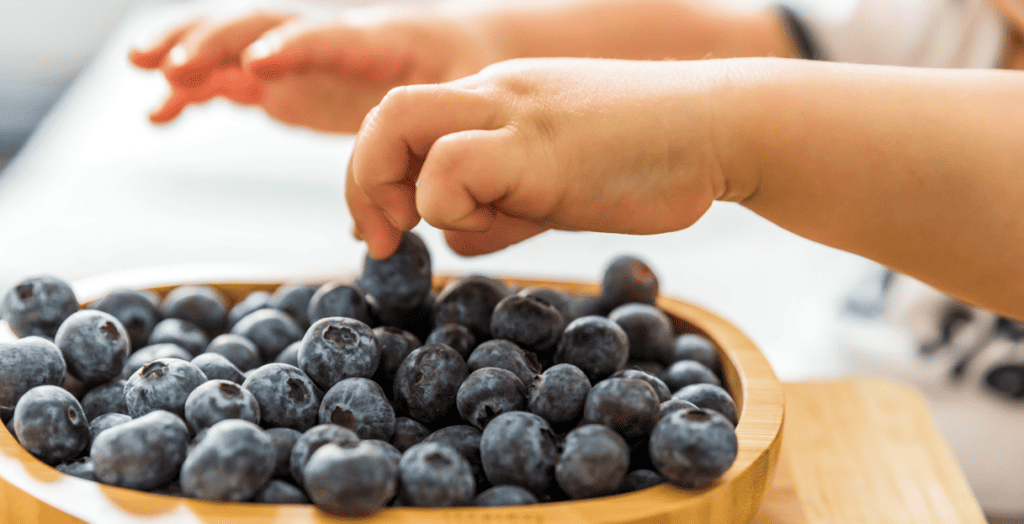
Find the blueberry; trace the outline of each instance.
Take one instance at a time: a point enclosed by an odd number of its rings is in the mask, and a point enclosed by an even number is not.
[[[393,445],[388,442],[376,439],[366,439],[360,441],[360,444],[364,444],[378,449],[385,454],[393,464],[397,472],[398,470],[398,466],[402,453]]]
[[[263,362],[273,362],[280,352],[290,344],[298,340],[302,339],[304,332],[298,323],[292,318],[282,311],[268,308],[255,311],[239,320],[232,328],[231,333],[243,336],[254,342],[260,352]]]
[[[328,423],[314,426],[304,432],[297,440],[292,449],[289,465],[292,477],[298,486],[304,487],[303,470],[313,453],[325,444],[332,443],[344,448],[353,448],[359,443],[359,437],[349,429],[333,424]]]
[[[213,380],[217,379],[230,381],[240,385],[245,378],[241,370],[236,367],[227,359],[221,355],[214,353],[203,353],[191,360],[191,363],[200,369],[209,380]]]
[[[434,442],[417,444],[409,448],[402,456],[399,467],[400,488],[403,501],[411,506],[418,507],[437,507],[466,505],[471,501],[476,492],[475,480],[469,463],[460,453],[450,446]]]
[[[696,408],[697,406],[691,402],[677,399],[671,399],[666,401],[662,401],[659,407],[659,420],[676,411],[687,409]]]
[[[667,367],[659,361],[645,360],[633,360],[628,362],[627,363],[627,369],[634,369],[642,371],[655,377],[659,377]]]
[[[397,417],[394,432],[390,441],[398,450],[403,452],[411,446],[421,442],[430,434],[430,430],[420,422],[407,417]]]
[[[79,304],[71,288],[66,282],[52,276],[40,276],[25,279],[14,286],[4,297],[2,310],[11,330],[19,337],[38,336],[53,339],[61,323],[69,316],[80,308]]]
[[[647,382],[639,379],[617,378],[609,378],[595,385],[588,394],[584,409],[584,422],[604,424],[619,432],[631,445],[638,442],[649,436],[658,419],[660,405],[657,394]]]
[[[162,318],[156,303],[145,293],[135,290],[124,289],[110,292],[90,306],[93,309],[107,313],[118,319],[127,332],[132,350],[136,350],[147,345],[150,334],[155,326]]]
[[[104,431],[133,420],[129,415],[118,413],[107,413],[97,417],[89,422],[89,427],[90,441],[94,441],[99,434]]]
[[[94,387],[88,390],[81,399],[81,404],[87,419],[91,421],[100,416],[109,413],[129,414],[124,396],[124,386],[127,382],[119,377],[108,382]]]
[[[572,424],[581,418],[586,399],[591,389],[591,383],[584,372],[572,364],[558,364],[549,368],[537,377],[529,387],[527,395],[529,411],[541,416],[553,426],[560,427]]]
[[[89,442],[89,426],[83,410],[77,399],[69,392],[57,386],[51,385],[42,385],[33,388],[20,397],[16,405],[13,417],[14,427],[18,440],[27,451],[47,464],[55,465],[76,457],[85,449]]]
[[[230,419],[241,419],[257,425],[260,421],[260,412],[258,403],[252,393],[232,381],[212,379],[195,388],[187,398],[184,411],[186,423],[192,433],[197,433],[201,430],[210,427],[223,420]]]
[[[629,340],[630,358],[637,360],[658,360],[664,362],[669,362],[675,338],[671,321],[667,315],[655,306],[648,304],[628,303],[617,307],[609,313],[608,318],[619,324],[626,333]]]
[[[270,479],[274,468],[275,452],[271,440],[260,427],[246,420],[227,419],[210,426],[205,436],[188,454],[180,469],[180,482],[183,493],[188,496],[206,500],[239,502],[251,499]]]
[[[467,327],[457,324],[449,323],[439,325],[432,330],[426,339],[425,344],[429,344],[438,343],[447,345],[458,352],[464,359],[468,358],[472,350],[476,345],[475,338]]]
[[[320,398],[320,394],[312,380],[296,367],[279,363],[271,363],[262,366],[251,372],[242,385],[246,389],[254,395],[260,407],[261,424],[267,427],[289,427],[300,431],[304,431],[316,424]]]
[[[550,426],[543,418],[528,412],[515,411],[499,415],[484,429],[481,439],[481,458],[484,471],[489,481],[494,485],[509,484],[523,487],[538,495],[543,495],[554,482],[554,469],[560,454],[556,437]]]
[[[369,305],[366,300],[365,294],[359,287],[339,281],[326,283],[316,290],[308,302],[308,308],[305,314],[311,324],[321,319],[331,317],[344,317],[354,319],[366,324],[372,323]]]
[[[637,303],[654,304],[658,296],[659,288],[658,278],[648,265],[640,258],[629,255],[620,255],[613,259],[605,271],[602,282],[601,301],[604,307],[609,311],[620,305],[627,303]]]
[[[302,341],[300,340],[290,344],[275,358],[274,362],[288,364],[299,368],[298,357],[299,351],[302,346]]]
[[[490,326],[492,313],[497,303],[510,294],[510,290],[504,282],[484,276],[474,275],[450,281],[440,292],[434,305],[435,321],[438,325],[452,323],[466,326],[473,334],[477,342],[492,339]]]
[[[5,428],[8,434],[13,438],[15,442],[18,442],[16,433],[14,429],[14,424],[13,418],[5,424]]]
[[[481,492],[471,501],[471,505],[482,507],[499,507],[529,505],[538,503],[537,497],[531,492],[519,486],[509,485],[499,485],[487,489]]]
[[[280,427],[270,428],[265,430],[266,435],[271,439],[275,452],[275,465],[273,477],[291,478],[290,465],[291,452],[296,442],[303,433],[291,428]]]
[[[676,391],[673,395],[672,400],[682,400],[690,402],[701,408],[714,410],[722,414],[734,425],[738,423],[738,414],[734,401],[728,392],[721,387],[711,384],[693,384]]]
[[[304,329],[310,325],[315,319],[308,316],[308,312],[311,300],[318,289],[313,286],[297,284],[279,286],[274,292],[269,299],[268,306],[282,311],[290,316]]]
[[[626,474],[616,491],[621,494],[634,492],[656,486],[665,482],[665,477],[653,470],[647,469],[637,469]]]
[[[62,473],[86,480],[92,481],[96,481],[94,466],[90,457],[82,457],[77,459],[57,465],[55,468]]]
[[[413,351],[403,362],[397,372],[394,382],[394,397],[400,411],[425,424],[430,424],[441,420],[455,405],[459,387],[469,374],[466,364],[456,351],[442,344],[430,344]]]
[[[362,439],[372,439],[389,440],[394,432],[396,417],[393,409],[380,386],[370,379],[355,377],[341,380],[328,390],[320,404],[319,413],[320,424],[332,423],[345,427],[353,431]]]
[[[501,300],[494,308],[491,319],[491,333],[494,338],[513,341],[523,349],[541,354],[551,353],[566,326],[565,321],[557,308],[535,295],[511,295]]]
[[[713,370],[718,367],[718,357],[715,345],[709,339],[697,334],[688,333],[679,336],[675,339],[671,355],[671,362],[682,360],[694,360]]]
[[[206,285],[183,285],[172,289],[160,303],[160,310],[165,318],[176,318],[184,320],[202,329],[209,338],[222,332],[225,328],[227,323],[228,305],[222,293],[213,287]]]
[[[563,451],[555,469],[556,480],[561,489],[572,499],[580,499],[611,494],[615,492],[627,472],[629,464],[629,449],[624,439],[614,430],[601,424],[587,424],[570,431],[566,436]]]
[[[151,490],[166,485],[176,477],[185,459],[189,440],[189,433],[184,420],[169,412],[158,410],[107,430],[98,435],[90,448],[97,480],[105,484],[141,490]]]
[[[692,384],[706,383],[708,384],[721,385],[720,381],[713,371],[702,364],[694,360],[681,360],[675,362],[671,365],[662,373],[661,378],[668,387],[673,392]]]
[[[165,410],[184,418],[186,401],[191,391],[208,380],[199,368],[183,360],[171,358],[166,358],[153,361],[143,366],[127,380],[124,389],[124,394],[129,413],[134,419],[154,410]]]
[[[482,434],[481,430],[469,425],[452,425],[440,429],[427,436],[422,442],[434,442],[450,446],[460,453],[469,463],[478,489],[487,483],[486,477],[483,471],[480,453],[480,445]]]
[[[322,389],[327,390],[343,379],[354,377],[371,377],[378,367],[380,355],[376,339],[371,328],[366,324],[353,318],[329,317],[316,320],[303,337],[298,354],[299,367]]]
[[[373,326],[378,327],[384,325],[389,325],[403,329],[410,332],[420,340],[425,340],[436,324],[432,312],[433,303],[436,293],[432,291],[425,299],[424,303],[409,310],[400,313],[397,318],[390,319],[390,324],[384,322],[381,318],[382,313],[376,305],[374,297],[368,295],[367,299],[371,306],[371,315],[374,320]]]
[[[606,316],[608,312],[601,304],[599,296],[587,295],[571,295],[569,305],[569,316],[565,319],[568,322],[579,317],[596,315],[601,316]]]
[[[456,402],[458,410],[463,419],[479,429],[483,429],[494,417],[509,411],[521,411],[525,409],[525,387],[513,372],[498,368],[486,367],[472,372],[462,383],[458,390]]]
[[[144,365],[157,359],[170,358],[174,358],[186,361],[189,361],[194,357],[189,351],[177,344],[173,343],[159,343],[146,346],[130,354],[126,360],[120,376],[126,379],[136,372]]]
[[[419,236],[411,232],[404,232],[400,243],[395,253],[386,259],[378,260],[366,254],[362,273],[356,284],[369,295],[373,296],[377,306],[377,313],[383,325],[402,326],[401,318],[404,314],[425,302],[431,290],[432,282],[431,258],[426,246]]]
[[[382,509],[394,495],[398,481],[398,472],[390,458],[380,448],[364,443],[346,449],[332,444],[324,445],[311,456],[303,471],[308,495],[318,508],[329,513],[352,517],[366,517]]]
[[[562,316],[565,323],[567,324],[576,318],[572,305],[573,298],[567,292],[545,287],[523,288],[515,294],[522,296],[532,296],[555,307]]]
[[[61,386],[65,382],[66,366],[62,353],[53,342],[41,337],[30,336],[7,342],[0,342],[0,418],[5,422],[9,420],[19,399],[28,391],[35,387],[43,385]]]
[[[310,502],[304,491],[293,485],[285,481],[275,479],[271,479],[268,483],[255,494],[251,501],[255,503],[272,504],[309,504]]]
[[[250,293],[241,301],[236,304],[230,309],[228,313],[226,329],[230,330],[242,318],[257,310],[270,307],[269,302],[271,294],[265,291],[256,290]]]
[[[572,321],[565,329],[558,342],[554,358],[555,363],[567,363],[575,365],[584,372],[592,383],[597,383],[623,368],[629,356],[629,344],[626,334],[619,325],[605,317],[597,316],[585,316]]]
[[[506,340],[491,340],[478,345],[467,360],[468,370],[473,371],[486,367],[495,367],[505,369],[514,373],[524,385],[530,384],[541,370],[541,366],[538,361],[535,354],[526,352],[513,342]]]
[[[624,369],[612,375],[613,378],[623,378],[640,379],[650,384],[658,396],[660,402],[668,401],[671,397],[672,392],[665,382],[655,376],[643,371],[635,369]]]
[[[156,324],[149,338],[149,344],[153,345],[165,343],[171,343],[176,344],[185,349],[193,356],[201,354],[208,345],[209,339],[205,332],[198,326],[182,319],[172,318],[167,318]]]
[[[384,326],[372,329],[377,341],[380,354],[380,360],[375,379],[384,386],[384,383],[390,383],[393,379],[399,366],[410,353],[422,345],[419,339],[410,332],[396,327]]]
[[[674,484],[686,488],[703,489],[729,469],[737,456],[738,444],[734,427],[724,416],[714,411],[697,408],[674,412],[659,422],[652,433],[649,445],[650,456],[658,471]]]
[[[218,354],[226,358],[237,368],[242,372],[258,367],[263,363],[258,349],[252,341],[240,335],[230,334],[222,334],[211,340],[203,353]]]

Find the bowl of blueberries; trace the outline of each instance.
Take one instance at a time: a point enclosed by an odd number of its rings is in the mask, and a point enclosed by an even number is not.
[[[640,257],[615,256],[598,283],[433,274],[428,248],[415,233],[406,233],[396,254],[382,261],[367,257],[360,275],[317,282],[181,282],[170,285],[122,287],[79,297],[70,284],[50,275],[25,278],[2,297],[8,332],[0,342],[0,497],[12,522],[323,522],[353,519],[377,522],[580,522],[607,523],[693,519],[741,524],[752,520],[773,477],[781,442],[784,405],[781,385],[759,348],[729,322],[695,305],[658,294],[658,278]]]

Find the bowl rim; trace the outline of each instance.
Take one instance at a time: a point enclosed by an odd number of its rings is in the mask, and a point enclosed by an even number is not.
[[[740,417],[736,429],[739,445],[738,455],[730,469],[705,490],[686,490],[666,483],[637,492],[582,500],[513,507],[387,508],[359,522],[490,522],[514,517],[524,522],[584,522],[621,523],[662,518],[685,511],[704,511],[709,501],[728,502],[734,522],[748,522],[756,512],[773,477],[781,443],[784,409],[782,386],[764,355],[746,335],[725,319],[693,303],[662,295],[655,302],[674,321],[677,333],[695,332],[710,338],[716,345],[726,387],[734,397]],[[346,521],[308,505],[279,505],[202,501],[119,488],[66,475],[36,459],[20,446],[5,428],[0,430],[0,496],[9,501],[30,496],[31,513],[48,522],[77,522],[81,519],[120,522],[240,522],[258,519],[269,523]],[[111,279],[96,281],[79,301],[85,304],[116,288],[151,289],[162,295],[177,285],[207,283],[225,292],[233,302],[238,300],[240,291],[275,288],[283,283],[321,283],[331,280],[353,280],[351,275],[313,278],[212,282],[195,279],[150,285],[133,282],[126,286],[102,286]],[[514,287],[552,287],[580,294],[600,294],[600,284],[491,275]],[[440,290],[450,281],[463,277],[445,274],[434,277],[434,289]]]

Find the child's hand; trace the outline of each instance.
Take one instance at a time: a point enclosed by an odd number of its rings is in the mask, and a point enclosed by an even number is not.
[[[152,46],[131,51],[130,61],[138,67],[162,70],[172,90],[169,98],[149,116],[154,123],[170,122],[186,107],[221,95],[240,104],[259,104],[270,116],[287,123],[330,132],[355,132],[367,111],[392,87],[413,83],[435,83],[466,76],[497,60],[492,43],[469,24],[434,13],[387,7],[348,10],[330,18],[283,13],[259,12],[227,20],[195,20],[171,30]]]
[[[396,249],[400,231],[411,229],[421,218],[446,232],[448,243],[459,254],[470,255],[492,252],[551,228],[651,235],[681,229],[694,223],[717,198],[740,199],[755,186],[741,181],[726,182],[718,153],[732,150],[729,143],[715,143],[720,99],[729,71],[719,62],[648,62],[576,59],[527,59],[494,64],[475,75],[444,84],[409,86],[393,89],[367,116],[359,133],[348,172],[346,194],[358,236],[367,241],[371,256],[386,257]]]

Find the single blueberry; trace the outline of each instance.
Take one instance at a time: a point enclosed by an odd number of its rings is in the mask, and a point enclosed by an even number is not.
[[[432,344],[437,343],[446,345],[457,351],[464,359],[468,358],[471,352],[476,347],[475,338],[467,327],[457,324],[449,323],[436,326],[430,333],[426,339],[425,344]]]
[[[269,299],[268,306],[282,311],[294,318],[301,328],[306,329],[315,319],[308,316],[310,302],[317,290],[315,286],[296,284],[286,284],[278,287]]]
[[[107,413],[89,421],[89,427],[90,441],[94,441],[99,434],[104,431],[133,420],[131,416],[119,413]]]
[[[8,291],[3,300],[3,316],[13,333],[19,337],[38,336],[53,339],[61,323],[69,316],[81,308],[70,286],[62,280],[51,276],[39,276],[24,279]]]
[[[484,429],[481,439],[481,458],[484,471],[491,484],[496,485],[508,484],[520,486],[529,490],[538,496],[543,495],[554,482],[554,469],[560,454],[557,439],[549,424],[540,416],[527,412],[515,411],[499,415]]]
[[[441,507],[466,505],[471,501],[476,492],[475,480],[469,463],[457,450],[445,444],[431,442],[417,444],[409,448],[402,456],[399,467],[400,471],[399,482],[403,501],[411,506],[418,507]]]
[[[529,411],[541,416],[554,427],[562,427],[573,424],[581,418],[586,399],[591,389],[591,384],[585,373],[577,367],[571,364],[558,364],[547,369],[535,379],[529,387],[527,394]]]
[[[275,452],[275,466],[273,476],[281,478],[291,478],[290,465],[291,453],[295,443],[303,433],[291,428],[276,427],[267,429],[266,428],[265,432],[272,442]]]
[[[269,302],[271,294],[265,291],[258,290],[250,293],[241,301],[236,304],[230,309],[228,313],[226,329],[230,330],[240,319],[257,310],[270,307]]]
[[[231,329],[231,333],[243,336],[254,342],[260,352],[263,362],[273,362],[280,352],[290,344],[303,338],[304,331],[294,319],[282,311],[270,308],[255,311],[239,320]]]
[[[621,494],[634,492],[659,485],[666,481],[665,477],[653,470],[647,469],[637,469],[626,474],[619,486],[616,492]]]
[[[166,358],[174,358],[186,361],[189,361],[194,357],[189,351],[177,344],[173,343],[159,343],[146,346],[130,354],[126,360],[120,377],[126,380],[144,365],[156,360]]]
[[[166,358],[153,361],[143,366],[127,380],[124,389],[125,400],[130,415],[135,419],[154,410],[165,410],[184,418],[186,399],[195,388],[207,381],[207,378],[199,368],[183,360],[171,358]]]
[[[58,465],[54,468],[62,473],[86,480],[92,481],[96,481],[94,466],[91,458],[86,456],[67,462]]]
[[[646,262],[636,256],[628,255],[621,255],[614,258],[605,270],[602,282],[601,302],[607,312],[620,305],[627,303],[637,303],[654,304],[658,296],[659,284],[657,276]]]
[[[395,429],[390,441],[398,450],[403,452],[413,445],[421,442],[430,434],[430,430],[421,423],[413,419],[406,417],[396,417]]]
[[[347,448],[331,444],[324,445],[313,453],[303,470],[303,475],[306,479],[306,490],[311,500],[319,509],[334,514],[351,517],[366,517],[382,509],[395,494],[398,481],[398,471],[389,456],[377,447],[362,442],[355,446]]]
[[[415,350],[404,360],[397,373],[394,382],[394,397],[398,410],[425,424],[431,424],[444,418],[455,406],[458,389],[469,373],[466,363],[456,351],[442,344],[429,344]]]
[[[606,316],[609,311],[602,307],[599,296],[596,296],[583,294],[570,296],[569,309],[570,313],[566,320],[568,322],[579,317],[596,315],[601,316]]]
[[[0,342],[0,418],[5,422],[9,421],[19,399],[28,391],[35,387],[43,385],[62,386],[65,380],[66,366],[62,353],[53,342],[39,336],[30,336],[7,342]]]
[[[409,231],[402,233],[402,239],[395,253],[386,259],[378,260],[367,254],[364,260],[363,271],[356,284],[368,295],[373,296],[377,306],[377,313],[383,325],[392,325],[402,327],[401,316],[425,302],[431,290],[432,284],[431,257],[426,245],[418,235]]]
[[[204,352],[218,354],[229,360],[235,367],[244,372],[262,365],[262,359],[258,349],[252,341],[240,335],[230,334],[222,334],[211,340]]]
[[[650,456],[657,470],[671,482],[683,488],[704,489],[729,469],[738,454],[738,442],[733,424],[718,412],[698,408],[677,411],[660,420],[652,433],[649,445]]]
[[[467,460],[473,472],[476,483],[478,489],[489,484],[483,471],[480,453],[480,445],[482,434],[481,430],[469,425],[452,425],[440,429],[427,436],[422,442],[434,442],[451,446]]]
[[[499,485],[487,489],[481,492],[471,501],[471,505],[482,507],[495,507],[516,506],[536,504],[539,502],[536,496],[528,490],[519,486],[511,485]]]
[[[717,352],[715,344],[705,337],[697,334],[689,333],[678,336],[675,340],[671,354],[671,362],[682,360],[694,360],[699,362],[710,369],[715,370],[719,365]]]
[[[608,314],[608,318],[620,325],[626,333],[629,340],[630,358],[636,360],[656,360],[664,362],[669,362],[675,338],[670,318],[662,311],[653,305],[636,303],[627,303],[617,307]]]
[[[390,384],[393,380],[398,368],[407,356],[416,349],[422,346],[420,340],[410,332],[396,327],[388,326],[383,326],[372,329],[375,337],[376,337],[380,354],[380,361],[374,379],[388,390],[386,384]]]
[[[690,402],[701,408],[714,410],[722,414],[734,425],[738,424],[738,414],[736,406],[730,394],[719,385],[706,384],[693,384],[676,391],[673,395],[672,400],[681,400]]]
[[[360,445],[366,444],[365,445],[379,449],[393,464],[397,472],[402,453],[393,445],[388,442],[376,439],[360,440]]]
[[[659,361],[645,360],[632,360],[627,363],[626,368],[639,370],[654,376],[659,377],[667,367]]]
[[[206,376],[208,380],[213,380],[218,379],[231,381],[237,384],[241,384],[245,378],[241,370],[236,367],[227,359],[221,355],[214,353],[203,353],[189,361],[201,370]]]
[[[485,276],[473,275],[453,280],[446,285],[439,294],[434,305],[435,322],[439,325],[451,323],[466,326],[473,334],[478,343],[492,338],[490,326],[492,313],[497,303],[510,294],[510,289],[504,282]]]
[[[666,401],[662,401],[659,407],[659,420],[667,416],[676,411],[699,407],[694,404],[684,400],[674,399],[670,399]]]
[[[299,367],[298,356],[299,351],[302,346],[302,341],[300,340],[290,344],[275,358],[275,362],[287,364],[297,367]]]
[[[206,333],[198,326],[185,320],[176,318],[166,318],[156,324],[149,338],[149,345],[168,343],[176,344],[185,349],[193,356],[201,354],[209,344],[209,339]]]
[[[670,399],[672,393],[668,385],[656,376],[646,372],[636,369],[623,369],[613,374],[612,378],[624,378],[639,379],[644,381],[651,385],[654,390],[657,394],[660,402],[664,402]]]
[[[336,317],[344,317],[354,319],[366,324],[372,324],[370,307],[366,300],[365,293],[357,286],[338,281],[334,281],[323,285],[315,291],[308,303],[308,307],[305,314],[311,324],[323,318]]]
[[[118,319],[127,332],[132,350],[136,350],[147,345],[150,334],[155,326],[162,318],[157,305],[146,293],[135,290],[122,289],[111,292],[92,304],[91,308],[111,315]]]
[[[204,438],[190,450],[180,470],[181,489],[185,495],[205,500],[239,502],[251,499],[270,479],[274,468],[275,452],[271,440],[260,427],[246,420],[227,419],[210,426]]]
[[[185,422],[179,417],[167,411],[158,410],[104,431],[98,435],[90,448],[97,480],[105,484],[141,490],[152,490],[167,484],[176,478],[185,459],[189,440],[189,433]]]
[[[228,304],[222,293],[213,287],[206,285],[182,285],[171,290],[160,303],[160,310],[164,318],[176,318],[187,321],[203,330],[208,338],[223,332],[227,324]]]
[[[108,382],[95,386],[87,391],[80,400],[87,419],[91,421],[104,414],[111,413],[129,414],[124,396],[124,386],[127,382],[119,377]]]
[[[694,360],[681,360],[675,362],[664,371],[661,376],[662,381],[667,385],[672,392],[677,391],[682,388],[694,384],[705,383],[709,384],[720,385],[720,381],[713,371],[704,365]]]
[[[341,380],[328,390],[320,404],[319,419],[320,424],[332,423],[345,427],[353,431],[362,439],[372,439],[389,440],[393,434],[396,420],[394,411],[380,386],[375,382],[365,378],[355,377]]]
[[[601,424],[586,424],[571,431],[566,435],[563,452],[555,468],[555,476],[559,486],[571,499],[580,499],[613,494],[628,471],[630,450],[625,441],[615,430]]]
[[[299,487],[304,487],[303,470],[313,453],[324,445],[330,443],[345,448],[355,447],[359,442],[359,437],[349,429],[329,423],[314,426],[302,433],[293,446],[289,464],[290,471],[293,479]]]
[[[323,390],[327,390],[343,379],[354,377],[371,377],[378,367],[380,355],[376,338],[368,325],[356,319],[341,317],[329,317],[316,320],[303,337],[298,354],[299,367]]]
[[[489,340],[477,346],[466,361],[469,371],[475,371],[484,367],[495,367],[508,370],[514,373],[524,385],[530,384],[541,371],[541,366],[534,353],[525,351],[512,341],[504,340]]]
[[[574,311],[572,306],[573,298],[569,293],[561,290],[545,287],[534,287],[520,289],[516,294],[523,296],[533,296],[555,307],[561,314],[566,324],[579,317],[574,316]]]
[[[255,503],[270,504],[310,504],[310,501],[303,490],[285,481],[275,479],[271,479],[268,483],[255,494],[251,501]]]
[[[492,367],[486,367],[472,372],[462,383],[457,392],[456,404],[461,417],[472,425],[482,430],[494,417],[509,411],[521,411],[525,409],[526,388],[514,373],[504,369]]]
[[[617,378],[609,378],[595,385],[588,394],[584,409],[584,422],[603,424],[619,432],[629,444],[634,444],[648,437],[658,420],[660,403],[656,391],[646,382],[639,379]]]
[[[232,381],[215,379],[211,379],[195,388],[188,397],[185,403],[184,413],[186,422],[191,432],[196,433],[225,419],[241,419],[258,425],[260,421],[260,412],[258,403],[252,393]]]
[[[566,325],[565,320],[557,308],[535,295],[511,295],[501,300],[494,308],[491,318],[491,333],[494,338],[513,341],[523,349],[541,354],[552,353]]]
[[[33,456],[50,465],[55,465],[76,457],[85,449],[89,442],[89,425],[82,408],[77,399],[69,392],[57,386],[51,385],[42,385],[33,388],[20,397],[13,414],[14,427],[18,441]]]
[[[554,358],[554,362],[573,364],[584,372],[592,383],[597,383],[623,368],[629,356],[629,342],[625,332],[619,325],[605,317],[597,316],[585,316],[572,321],[564,330],[558,342]]]
[[[314,383],[306,374],[296,367],[280,363],[270,363],[251,371],[241,386],[252,393],[260,407],[261,424],[267,427],[289,427],[303,432],[316,424],[321,394]]]

